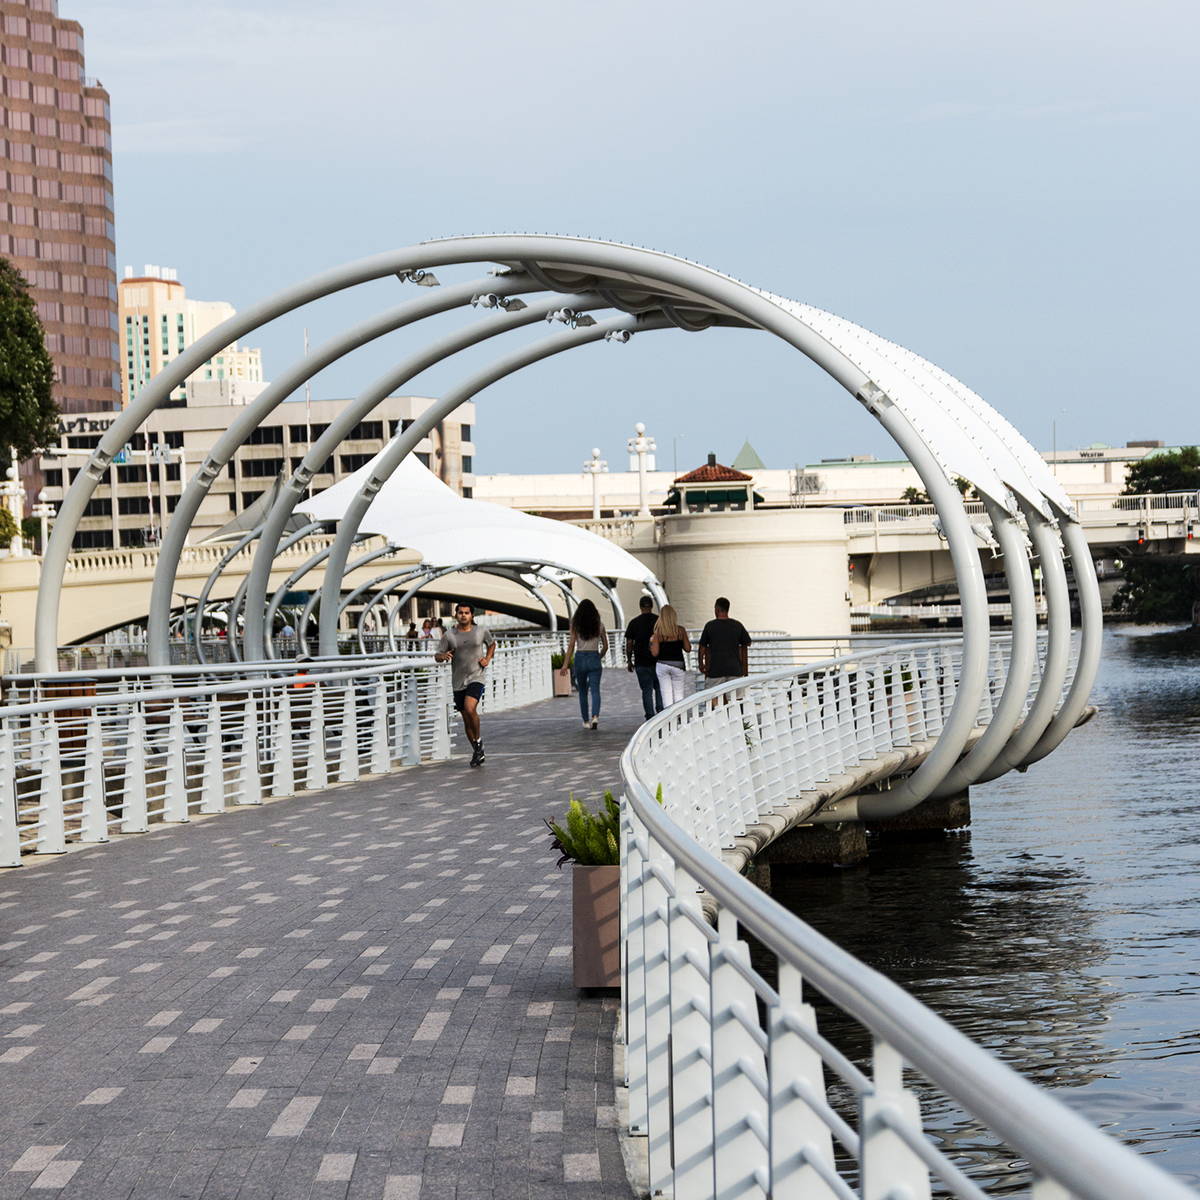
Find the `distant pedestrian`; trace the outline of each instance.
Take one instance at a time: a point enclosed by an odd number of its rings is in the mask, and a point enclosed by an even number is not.
[[[410,622],[408,629],[405,635],[405,639],[411,641],[419,640],[419,635],[415,623]]]
[[[698,668],[705,677],[708,688],[729,684],[748,674],[748,649],[751,644],[750,635],[740,621],[729,617],[730,601],[724,597],[718,597],[714,604],[714,619],[705,624],[698,643]]]
[[[477,706],[485,690],[485,673],[495,652],[495,641],[489,629],[474,625],[472,605],[461,603],[456,607],[456,626],[441,637],[435,656],[436,662],[452,662],[452,689],[455,708],[462,716],[465,731],[474,751],[470,765],[475,768],[484,764],[485,756]]]
[[[692,650],[687,630],[679,624],[676,610],[668,603],[662,607],[650,641],[650,649],[656,661],[656,671],[664,707],[669,707],[684,698],[684,685],[686,674],[686,654]]]
[[[419,636],[421,640],[429,640],[433,635],[431,618],[426,618],[423,623]]]
[[[595,604],[589,599],[583,599],[571,619],[569,641],[560,675],[566,675],[573,656],[574,671],[584,729],[597,730],[601,703],[600,684],[603,667],[602,660],[608,649],[608,638]],[[589,720],[589,694],[591,703],[591,715]]]
[[[664,707],[656,670],[656,662],[650,648],[650,644],[657,618],[653,612],[653,600],[648,596],[643,596],[640,601],[640,615],[630,621],[625,632],[625,647],[627,670],[636,674],[641,691],[645,719],[649,720]]]

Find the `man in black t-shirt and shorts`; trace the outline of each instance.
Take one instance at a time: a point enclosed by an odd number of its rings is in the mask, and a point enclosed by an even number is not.
[[[650,650],[650,641],[657,619],[653,612],[653,602],[650,596],[643,596],[640,601],[640,615],[629,622],[625,634],[625,646],[628,671],[636,673],[641,691],[645,719],[649,720],[664,708],[656,670],[656,660]]]
[[[456,626],[441,637],[434,659],[439,662],[452,662],[452,688],[455,708],[462,716],[465,731],[474,751],[470,766],[477,767],[484,763],[485,757],[477,708],[485,688],[485,672],[495,652],[495,641],[490,630],[474,626],[472,605],[461,603],[456,607]]]
[[[748,674],[748,649],[752,640],[742,623],[729,617],[730,601],[724,597],[718,597],[714,604],[714,619],[706,623],[698,643],[698,667],[705,676],[707,688],[729,684]]]

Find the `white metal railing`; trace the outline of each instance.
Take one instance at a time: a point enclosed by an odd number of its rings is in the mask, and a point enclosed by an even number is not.
[[[457,723],[451,712],[450,669],[424,655],[320,660],[302,665],[261,664],[31,676],[6,678],[0,714],[0,865],[16,866],[25,852],[62,853],[69,842],[104,842],[114,834],[144,832],[156,821],[178,822],[293,793],[450,756]],[[499,646],[489,670],[486,710],[497,713],[551,696],[550,668],[542,645]]]
[[[1034,1200],[1195,1200],[1195,1193],[1099,1131],[965,1037],[899,987],[831,943],[723,863],[720,854],[746,826],[840,772],[867,763],[889,749],[937,735],[953,702],[961,642],[927,642],[846,656],[693,696],[645,723],[622,755],[622,879],[623,1015],[630,1131],[647,1137],[650,1194],[689,1200],[735,1197],[744,1200],[929,1200],[933,1173],[944,1195],[981,1200],[989,1153],[1006,1156],[1005,1195],[1027,1178]],[[949,1158],[922,1125],[921,1098],[968,1113],[988,1131],[979,1137],[980,1167],[964,1166],[960,1136]],[[854,1063],[823,1036],[803,991],[807,984],[871,1033],[872,1061]],[[757,937],[770,959],[753,963],[739,927]],[[716,909],[715,929],[703,913],[702,898]]]

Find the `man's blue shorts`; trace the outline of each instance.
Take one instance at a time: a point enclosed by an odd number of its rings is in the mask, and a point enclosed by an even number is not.
[[[486,686],[480,682],[471,682],[462,690],[452,692],[455,711],[464,712],[464,701],[468,695],[474,697],[477,702],[482,698]]]

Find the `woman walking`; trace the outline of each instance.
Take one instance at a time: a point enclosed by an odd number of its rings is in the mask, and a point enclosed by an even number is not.
[[[595,604],[589,599],[583,599],[571,619],[569,642],[560,675],[566,676],[574,654],[574,671],[584,729],[597,730],[601,704],[600,689],[603,656],[608,651],[608,639]],[[591,714],[589,722],[589,694],[591,702]]]
[[[668,604],[662,607],[650,641],[651,653],[656,657],[656,670],[664,709],[684,698],[684,689],[686,654],[692,649],[686,629],[679,625],[676,610]]]

